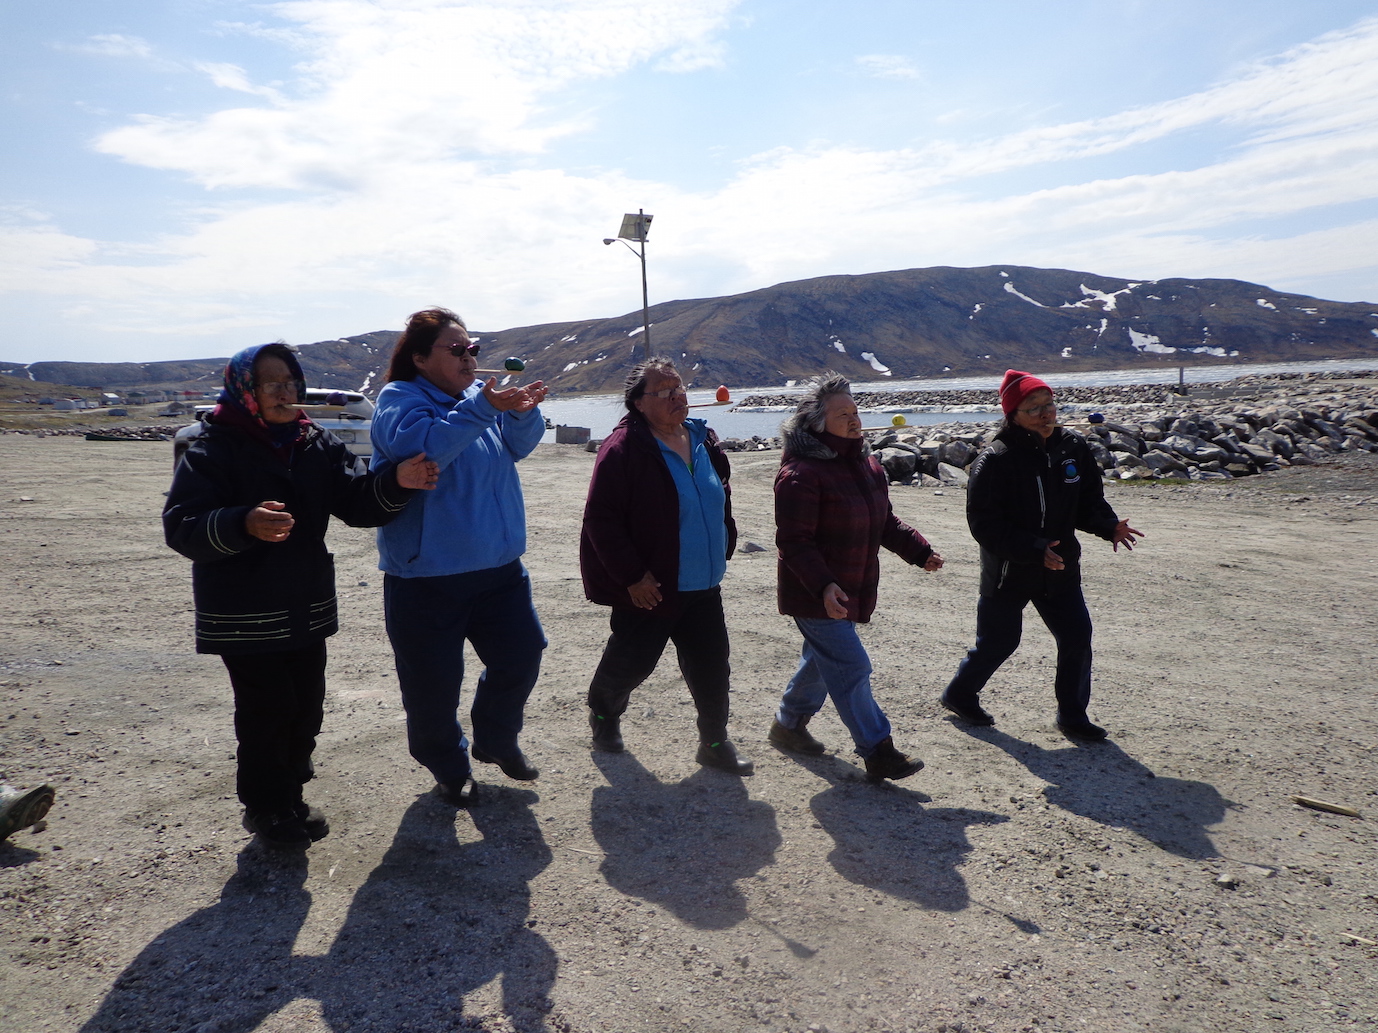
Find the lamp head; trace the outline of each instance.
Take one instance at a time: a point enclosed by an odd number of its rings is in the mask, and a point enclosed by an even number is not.
[[[615,238],[604,238],[602,242],[606,245],[610,245],[615,242]]]

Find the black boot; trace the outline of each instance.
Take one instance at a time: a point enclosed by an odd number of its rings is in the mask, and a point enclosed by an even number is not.
[[[781,724],[778,719],[774,720],[768,733],[768,741],[781,749],[802,754],[814,756],[822,755],[826,750],[825,745],[816,739],[806,730],[810,717],[802,717],[794,728],[788,728]]]
[[[899,779],[907,777],[924,768],[924,762],[917,758],[912,758],[900,752],[894,745],[891,737],[887,737],[875,746],[874,752],[864,760],[868,781],[877,782],[887,779]]]
[[[591,711],[589,717],[589,721],[592,733],[592,744],[594,749],[605,752],[619,753],[624,751],[624,744],[620,729],[620,717],[611,717],[599,715]]]
[[[712,743],[702,742],[699,746],[696,757],[697,763],[735,775],[746,776],[754,773],[754,763],[739,757],[733,744],[727,739]]]

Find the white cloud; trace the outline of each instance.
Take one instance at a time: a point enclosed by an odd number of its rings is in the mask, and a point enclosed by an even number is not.
[[[921,78],[921,74],[917,67],[907,58],[899,55],[872,54],[856,56],[855,61],[868,75],[876,78],[906,80],[913,80]]]
[[[189,215],[185,230],[131,248],[82,239],[23,212],[0,218],[0,288],[44,295],[94,327],[140,334],[317,338],[396,325],[407,312],[431,303],[457,305],[479,330],[636,310],[640,300],[634,260],[598,245],[622,212],[643,205],[657,216],[651,249],[652,301],[737,291],[824,273],[933,265],[1030,264],[1136,276],[1235,276],[1285,288],[1307,274],[1343,276],[1372,266],[1378,219],[1304,231],[1264,231],[1276,220],[1374,200],[1378,185],[1378,18],[1321,38],[1196,94],[1098,119],[1051,125],[969,143],[942,141],[884,151],[842,147],[778,148],[743,160],[726,184],[694,191],[612,170],[562,171],[550,153],[561,138],[587,130],[592,115],[558,107],[568,87],[644,68],[680,72],[711,67],[725,59],[719,38],[735,0],[581,0],[460,3],[437,0],[304,0],[271,7],[305,58],[296,84],[259,86],[237,64],[198,65],[225,89],[269,99],[191,119],[149,114],[101,137],[98,148],[135,165],[175,171],[227,199]],[[1103,159],[1121,156],[1129,169],[1136,148],[1190,132],[1220,142],[1193,165],[1153,173],[1114,174]],[[1037,168],[1044,189],[995,188],[992,173]],[[289,191],[262,202],[259,187]],[[236,26],[233,31],[271,34],[272,28]]]
[[[146,59],[153,57],[153,49],[147,41],[139,37],[116,34],[102,34],[89,37],[86,43],[78,44],[57,44],[58,49],[78,53],[116,57],[132,57]]]

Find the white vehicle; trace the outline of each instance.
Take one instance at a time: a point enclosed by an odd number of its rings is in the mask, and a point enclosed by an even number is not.
[[[366,458],[371,457],[373,450],[370,435],[374,404],[360,392],[308,388],[300,407],[311,420],[343,442],[355,455]],[[215,407],[208,405],[196,406],[197,422],[180,429],[174,436],[174,470],[179,463],[190,444],[205,431],[204,417]]]

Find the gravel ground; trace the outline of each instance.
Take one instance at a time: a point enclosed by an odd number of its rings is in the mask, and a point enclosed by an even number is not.
[[[606,612],[583,601],[576,562],[578,519],[593,457],[575,448],[543,445],[522,467],[531,524],[529,564],[550,643],[523,740],[542,777],[524,785],[482,770],[483,805],[458,815],[431,796],[428,776],[407,757],[370,534],[335,528],[343,632],[331,641],[330,696],[311,799],[329,814],[334,831],[302,858],[263,851],[238,825],[228,682],[219,661],[192,653],[189,563],[163,546],[157,517],[171,468],[169,445],[0,436],[0,519],[7,604],[0,616],[0,773],[14,785],[54,784],[59,796],[45,829],[20,832],[0,849],[0,1029],[7,1031],[629,1031],[1296,1031],[1378,1026],[1374,646],[1378,460],[1368,455],[1231,483],[1110,486],[1112,503],[1149,537],[1131,556],[1090,541],[1085,572],[1098,649],[1093,717],[1113,730],[1111,742],[1078,747],[1052,729],[1052,642],[1037,620],[985,696],[999,724],[975,731],[948,722],[934,701],[973,636],[978,557],[964,525],[962,491],[894,487],[895,509],[934,541],[949,565],[931,576],[886,557],[876,620],[863,631],[899,745],[927,759],[927,769],[899,785],[867,785],[830,708],[810,727],[833,751],[804,761],[765,745],[773,704],[797,658],[797,632],[775,612],[770,486],[778,454],[734,456],[735,503],[744,538],[768,550],[735,558],[724,586],[734,647],[734,737],[758,771],[745,781],[695,766],[692,709],[671,657],[632,699],[625,756],[591,754],[581,697],[606,635]],[[1299,808],[1294,793],[1359,807],[1358,819]]]

